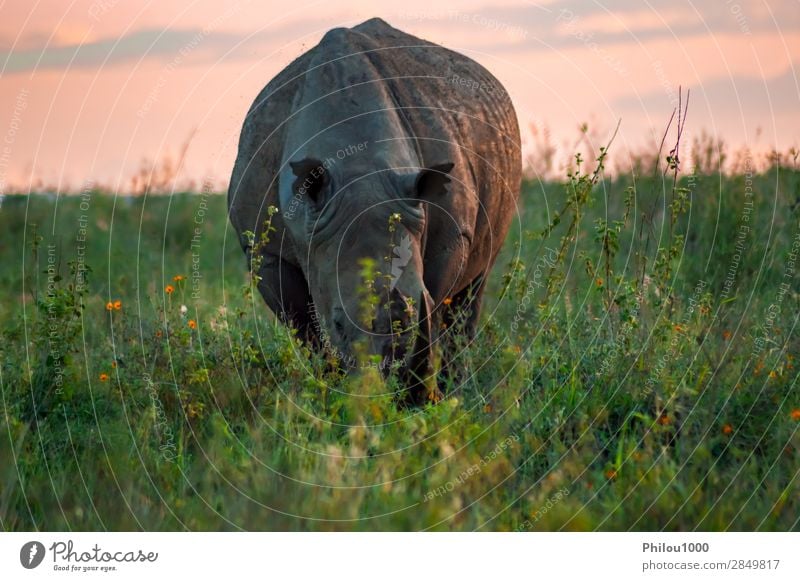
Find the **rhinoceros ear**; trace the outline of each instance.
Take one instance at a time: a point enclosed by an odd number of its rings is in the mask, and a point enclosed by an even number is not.
[[[427,168],[422,169],[416,176],[414,183],[414,191],[413,195],[418,199],[428,199],[432,197],[446,193],[446,184],[451,181],[448,174],[455,165],[451,162],[433,165]]]
[[[293,172],[297,179],[293,182],[293,191],[297,194],[308,196],[314,203],[318,203],[321,197],[321,192],[329,182],[329,175],[321,161],[313,158],[306,158],[299,161],[290,161],[289,164]]]

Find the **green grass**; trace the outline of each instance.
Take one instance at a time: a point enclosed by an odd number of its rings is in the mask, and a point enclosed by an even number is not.
[[[2,416],[0,422],[0,520],[5,530],[474,530],[799,530],[800,480],[798,361],[798,274],[789,270],[799,230],[800,172],[775,168],[752,179],[753,198],[745,196],[746,176],[702,175],[682,178],[676,190],[669,179],[622,177],[593,183],[580,173],[564,182],[526,182],[521,207],[491,279],[477,342],[464,347],[459,364],[471,373],[438,404],[413,411],[397,408],[383,381],[371,372],[345,379],[305,350],[250,291],[245,261],[227,220],[223,195],[119,198],[93,191],[90,196],[6,196],[0,210]],[[85,290],[75,288],[74,262],[80,258],[91,268]],[[48,295],[48,259],[58,274]],[[749,225],[737,255],[737,231]],[[106,303],[120,300],[121,309],[106,311]],[[193,263],[202,277],[193,289]],[[85,249],[77,237],[85,225]]]

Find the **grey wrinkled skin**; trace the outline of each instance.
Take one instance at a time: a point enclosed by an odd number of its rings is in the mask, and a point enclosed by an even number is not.
[[[490,73],[469,58],[399,31],[376,17],[350,29],[329,30],[320,43],[290,64],[261,91],[245,118],[228,196],[230,218],[249,260],[252,252],[244,232],[253,231],[259,240],[270,205],[281,209],[271,222],[276,229],[262,253],[259,290],[269,307],[313,346],[334,351],[347,367],[352,365],[355,341],[363,340],[371,353],[382,355],[382,370],[394,365],[407,387],[402,399],[418,404],[434,396],[425,386],[431,370],[432,349],[442,345],[443,380],[456,366],[453,332],[474,333],[485,283],[516,211],[521,175],[520,138],[515,111],[504,89]],[[379,306],[365,317],[361,258],[371,258],[382,275],[374,283]],[[389,232],[390,215],[400,214],[393,234]]]

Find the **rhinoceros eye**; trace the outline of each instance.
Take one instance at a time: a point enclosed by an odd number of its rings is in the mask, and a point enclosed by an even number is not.
[[[296,178],[293,184],[293,189],[294,193],[307,197],[315,206],[319,205],[323,200],[323,193],[330,181],[330,177],[327,171],[319,160],[311,158],[307,158],[300,161],[290,163],[291,168]]]

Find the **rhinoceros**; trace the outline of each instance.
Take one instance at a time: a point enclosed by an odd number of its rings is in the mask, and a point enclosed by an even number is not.
[[[453,333],[473,338],[486,282],[517,209],[521,177],[520,135],[515,111],[506,91],[485,68],[463,55],[396,29],[376,17],[352,28],[335,28],[326,33],[319,43],[288,65],[258,94],[244,121],[228,194],[229,216],[251,266],[257,268],[258,288],[269,308],[314,348],[328,351],[345,368],[358,367],[356,352],[376,355],[384,374],[395,373],[403,390],[400,399],[418,405],[441,395],[440,386],[451,384],[457,351]],[[432,349],[441,349],[439,381],[434,381]]]

